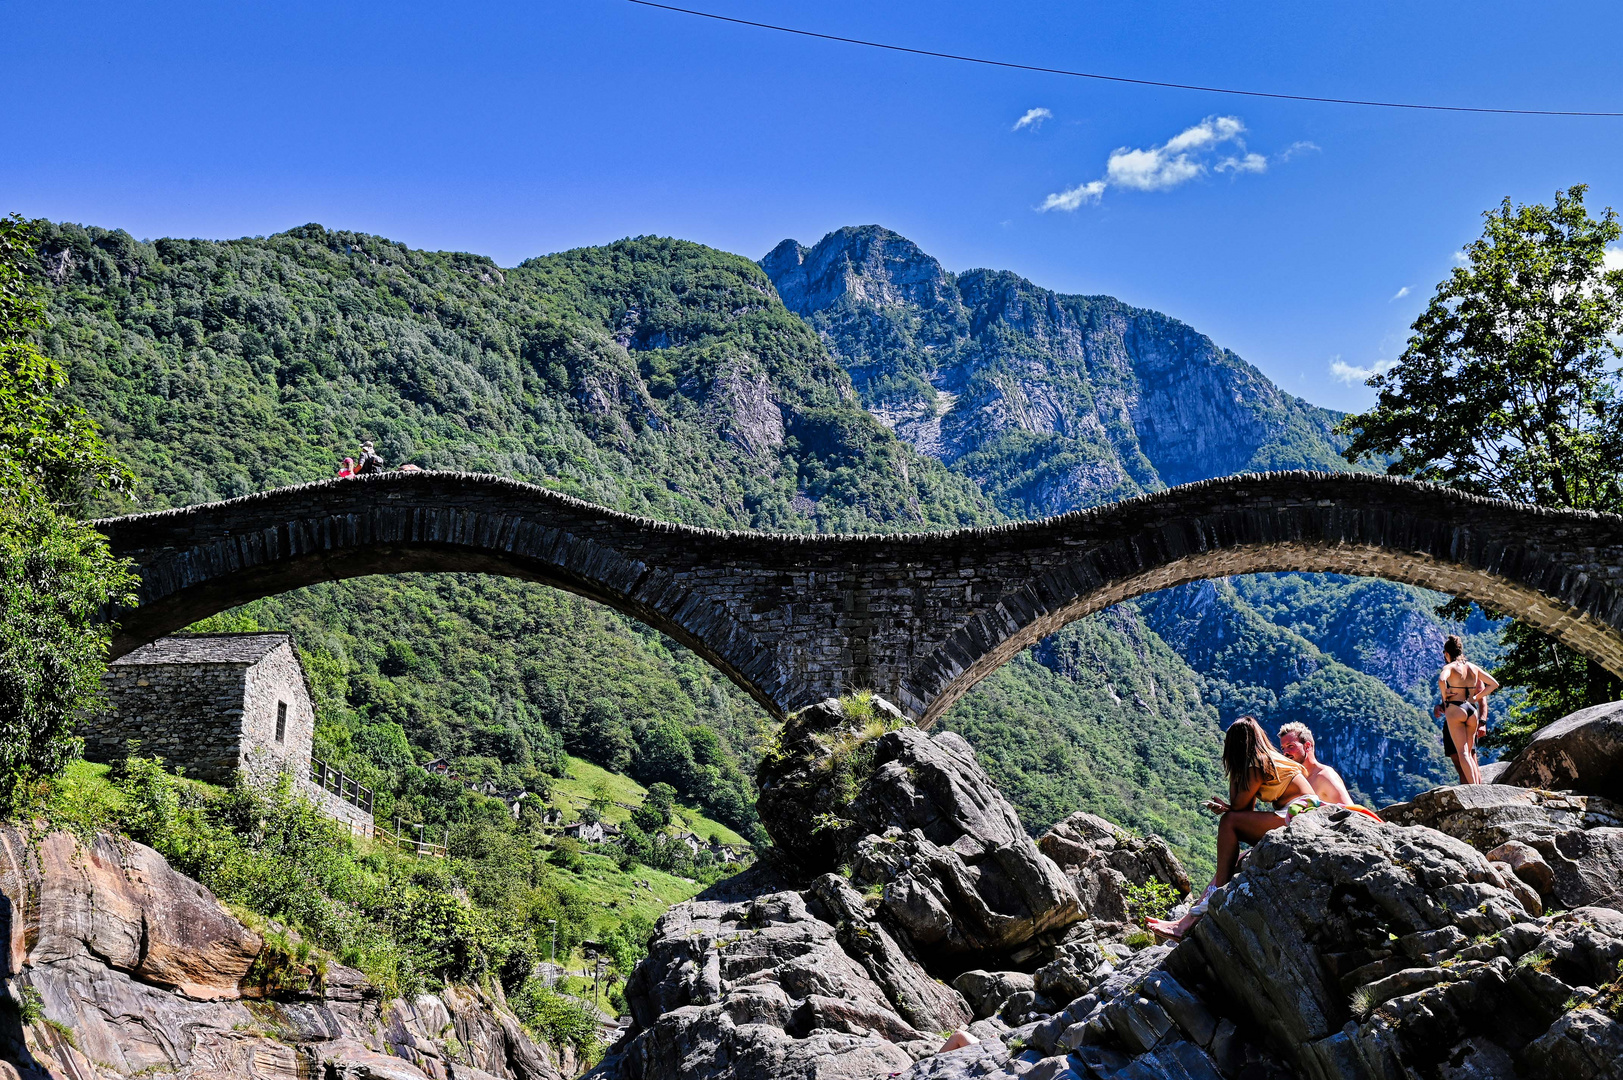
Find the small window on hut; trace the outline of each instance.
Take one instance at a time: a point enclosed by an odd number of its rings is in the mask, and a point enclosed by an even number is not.
[[[278,701],[277,706],[277,713],[275,733],[275,741],[282,744],[285,740],[285,734],[287,714],[287,703]]]

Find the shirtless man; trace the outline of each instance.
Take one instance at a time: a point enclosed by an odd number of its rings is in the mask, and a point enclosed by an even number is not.
[[[1315,739],[1310,729],[1302,722],[1290,722],[1281,727],[1278,732],[1280,753],[1303,766],[1306,778],[1322,802],[1346,806],[1356,805],[1336,770],[1318,761],[1315,754]]]

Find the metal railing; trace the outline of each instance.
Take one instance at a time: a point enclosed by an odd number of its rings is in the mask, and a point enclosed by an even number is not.
[[[331,793],[369,814],[373,812],[374,792],[323,760],[312,758],[310,764],[310,782],[315,786]]]
[[[448,857],[448,845],[441,843],[437,844],[424,839],[425,825],[407,825],[397,818],[394,824],[396,832],[392,832],[379,825],[373,824],[373,838],[403,851],[410,851],[420,857],[431,857],[444,858]],[[417,834],[415,838],[406,834],[408,829],[415,829]]]

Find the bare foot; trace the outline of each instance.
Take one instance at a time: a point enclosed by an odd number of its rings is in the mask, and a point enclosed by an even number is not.
[[[1175,921],[1156,919],[1146,919],[1145,924],[1146,928],[1159,939],[1165,941],[1180,942],[1200,918],[1197,914],[1190,913]]]

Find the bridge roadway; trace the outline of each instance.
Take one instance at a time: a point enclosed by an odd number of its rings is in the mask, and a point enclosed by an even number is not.
[[[215,613],[269,594],[366,574],[435,571],[497,573],[562,588],[611,606],[670,635],[704,657],[778,717],[849,689],[870,688],[902,706],[919,724],[930,724],[968,689],[1025,648],[1079,617],[1141,594],[1197,579],[1264,571],[1332,572],[1392,579],[1460,596],[1515,614],[1620,675],[1623,668],[1623,517],[1484,500],[1418,482],[1358,474],[1280,473],[1222,478],[1034,522],[946,532],[849,536],[772,534],[695,529],[616,513],[530,484],[484,475],[432,472],[316,482],[221,502],[97,522],[117,554],[132,557],[140,571],[139,607],[119,612],[114,656]]]

